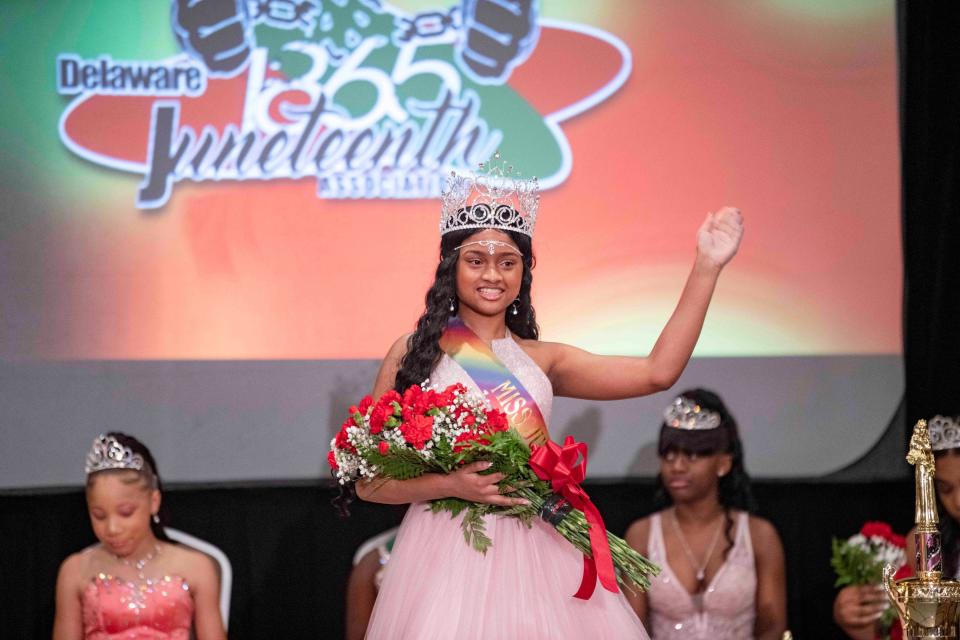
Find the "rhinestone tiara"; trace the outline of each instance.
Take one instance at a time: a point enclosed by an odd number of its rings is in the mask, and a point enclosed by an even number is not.
[[[479,164],[479,173],[459,173],[452,170],[441,195],[441,209],[440,236],[452,231],[475,228],[487,228],[516,231],[532,237],[535,228],[540,197],[538,178],[525,179],[502,159],[499,150],[488,162]]]
[[[928,432],[932,450],[937,451],[960,448],[960,423],[953,418],[937,415],[928,422]]]
[[[85,470],[86,475],[101,471],[115,469],[127,469],[139,471],[143,470],[144,462],[142,456],[134,453],[130,448],[123,445],[114,437],[101,434],[94,440],[91,448],[86,457]]]
[[[687,430],[708,430],[716,428],[721,424],[721,418],[718,413],[704,408],[686,397],[679,396],[670,404],[664,412],[664,420],[667,426]]]

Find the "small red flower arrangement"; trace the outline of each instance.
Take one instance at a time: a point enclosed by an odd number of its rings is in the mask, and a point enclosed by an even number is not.
[[[878,521],[871,521],[864,524],[860,531],[846,540],[833,539],[831,564],[838,576],[834,586],[857,585],[877,585],[881,583],[883,568],[888,564],[898,569],[905,563],[905,540],[903,536],[897,535],[887,523]],[[890,638],[891,630],[897,618],[895,610],[891,607],[886,610],[879,621],[879,630],[882,638]]]

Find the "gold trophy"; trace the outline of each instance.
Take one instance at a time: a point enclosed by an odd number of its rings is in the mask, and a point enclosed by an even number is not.
[[[958,613],[960,609],[960,581],[942,579],[941,544],[934,488],[935,465],[926,420],[920,420],[914,428],[906,460],[915,467],[916,500],[915,515],[916,577],[894,581],[895,568],[888,565],[883,570],[883,585],[890,600],[898,613],[908,640],[960,638],[958,634]]]

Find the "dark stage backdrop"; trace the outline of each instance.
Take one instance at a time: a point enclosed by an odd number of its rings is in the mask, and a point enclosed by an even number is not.
[[[955,35],[960,27],[960,13],[955,3],[900,2],[898,6],[901,80],[901,117],[904,277],[904,352],[906,375],[906,409],[909,422],[936,414],[960,415],[960,269],[957,258],[960,241],[960,121],[957,117],[957,105],[960,100],[960,54]]]
[[[331,488],[315,484],[296,487],[252,487],[169,490],[166,496],[173,518],[172,525],[220,546],[231,559],[235,570],[229,637],[238,640],[342,638],[344,629],[344,588],[355,548],[369,537],[399,522],[404,509],[359,503],[350,519],[339,519],[330,505]],[[774,522],[786,548],[790,626],[798,639],[825,640],[843,637],[832,622],[833,574],[829,564],[831,536],[853,534],[867,519],[885,519],[901,532],[908,530],[912,516],[913,488],[910,482],[889,483],[759,482],[755,487],[762,514]],[[0,497],[0,584],[3,590],[0,623],[4,638],[49,638],[52,626],[54,585],[58,564],[66,555],[93,542],[81,490],[60,493]],[[632,520],[650,511],[654,486],[648,482],[588,485],[588,490],[604,515],[608,528],[621,535]],[[432,561],[429,550],[425,550],[424,562]]]
[[[960,72],[960,51],[954,45],[959,23],[950,3],[899,2],[900,28],[905,299],[906,419],[960,411],[958,333],[960,313],[955,247],[960,243],[958,193],[960,126],[955,116]],[[174,525],[222,547],[232,559],[235,572],[231,638],[339,638],[343,631],[343,588],[353,550],[366,538],[397,522],[403,510],[360,504],[351,520],[339,521],[329,506],[330,488],[318,483],[295,486],[202,488],[197,486],[169,491],[166,497],[174,515]],[[831,621],[832,575],[828,562],[831,536],[852,534],[866,519],[887,519],[898,531],[907,531],[912,516],[913,488],[911,482],[843,483],[811,480],[788,483],[758,482],[757,492],[762,511],[779,529],[787,552],[790,625],[798,638],[841,638]],[[62,558],[92,541],[80,490],[29,495],[0,495],[0,629],[10,638],[47,638],[51,627],[56,567]],[[650,509],[651,484],[640,482],[588,486],[612,530],[622,533],[629,522]],[[36,431],[7,410],[2,414],[4,435],[10,438],[8,450],[23,452],[24,435]],[[898,465],[903,449],[890,447],[890,454],[872,463],[878,468]],[[28,345],[32,342],[8,340],[6,345]],[[21,253],[32,250],[34,245],[22,244]],[[863,398],[846,397],[854,405]]]

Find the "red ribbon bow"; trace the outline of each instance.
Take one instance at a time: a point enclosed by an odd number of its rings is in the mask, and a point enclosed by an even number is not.
[[[618,586],[605,526],[599,511],[579,484],[585,479],[587,460],[587,443],[577,443],[571,435],[566,437],[563,447],[549,440],[542,446],[533,446],[529,464],[539,478],[551,483],[553,491],[561,495],[584,514],[588,523],[591,546],[591,556],[584,554],[584,571],[580,586],[574,597],[585,600],[591,597],[595,589],[597,578],[605,589],[618,594]]]

